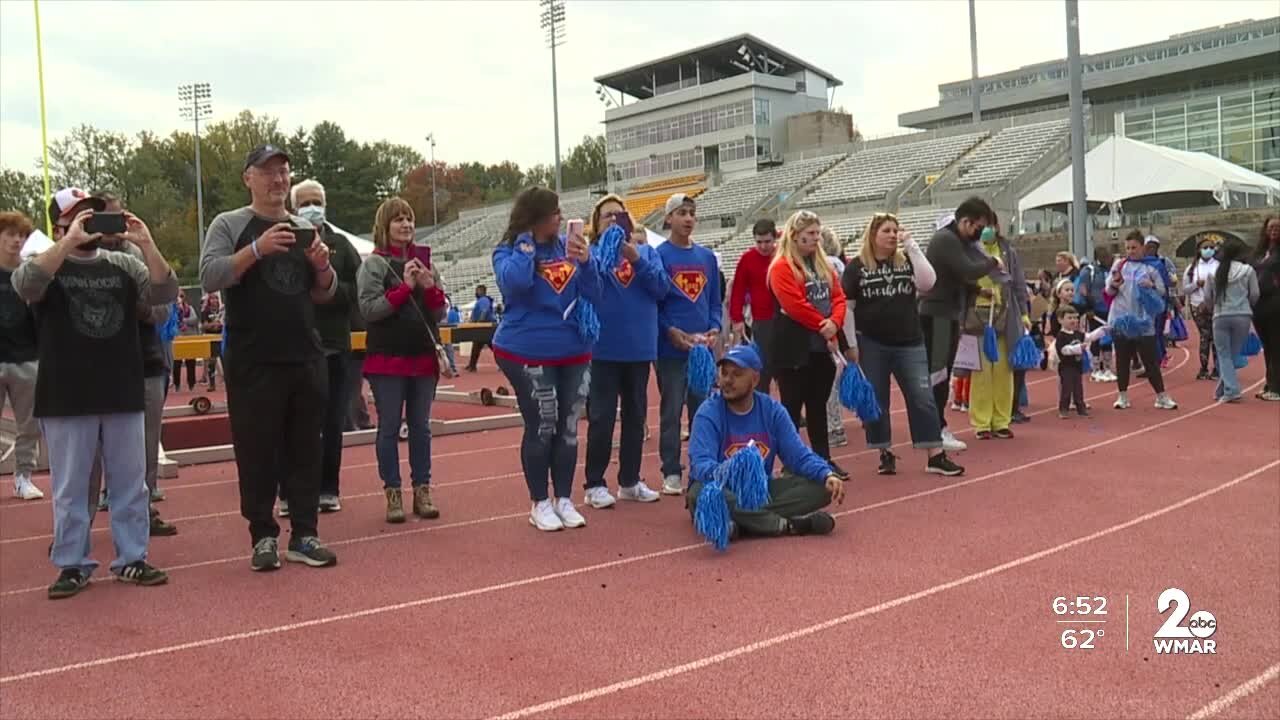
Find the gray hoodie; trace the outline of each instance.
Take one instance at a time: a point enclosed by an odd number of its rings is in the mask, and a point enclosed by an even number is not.
[[[1228,281],[1224,292],[1219,296],[1215,277],[1205,284],[1206,302],[1211,302],[1214,309],[1214,317],[1239,315],[1252,316],[1252,305],[1256,303],[1260,295],[1260,289],[1256,273],[1250,265],[1237,261],[1232,261],[1228,274]]]

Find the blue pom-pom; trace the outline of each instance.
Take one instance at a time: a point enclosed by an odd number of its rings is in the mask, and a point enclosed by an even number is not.
[[[1082,365],[1082,370],[1084,373],[1088,373],[1092,372],[1092,367],[1091,354],[1086,347],[1082,353],[1081,357]]]
[[[853,412],[864,422],[874,422],[880,418],[880,406],[874,388],[856,363],[849,363],[844,367],[839,380],[839,399],[842,406]]]
[[[711,351],[707,346],[700,344],[695,344],[689,352],[687,371],[687,378],[689,389],[695,396],[702,397],[708,396],[714,383],[716,371],[714,357]]]
[[[694,512],[694,523],[696,531],[705,538],[718,550],[722,551],[726,549],[729,543],[730,515],[727,501],[723,488],[720,483],[712,481],[704,484],[698,496]]]
[[[1175,314],[1170,318],[1169,326],[1168,339],[1177,342],[1188,341],[1189,335],[1184,319],[1179,315]]]
[[[1105,348],[1111,347],[1113,343],[1113,340],[1110,333],[1105,333],[1099,340],[1100,347]]]
[[[1246,339],[1242,349],[1242,355],[1245,357],[1252,357],[1258,355],[1262,350],[1262,345],[1259,337],[1256,333],[1251,331]]]
[[[741,449],[717,468],[717,474],[723,476],[722,483],[735,495],[737,507],[750,511],[758,510],[770,502],[768,473],[755,441],[751,441],[746,447]]]
[[[178,315],[179,313],[178,305],[175,301],[170,307],[169,313],[165,322],[157,326],[157,331],[162,342],[169,345],[180,333],[180,328]]]
[[[983,346],[982,344],[983,352],[989,361],[993,364],[999,361],[998,341],[995,329],[989,325],[984,329]]]
[[[1039,367],[1042,352],[1036,345],[1035,341],[1030,335],[1024,334],[1015,346],[1010,357],[1010,363],[1013,370],[1031,370]]]
[[[584,297],[579,297],[573,312],[577,333],[582,340],[593,346],[598,339],[600,331],[600,323],[596,312],[592,303]]]
[[[1145,335],[1151,330],[1152,326],[1150,318],[1140,318],[1134,315],[1126,314],[1111,319],[1110,325],[1115,332],[1122,337],[1135,338]]]
[[[1157,316],[1164,312],[1166,308],[1165,300],[1153,288],[1143,287],[1138,287],[1138,304],[1147,314],[1153,317]]]
[[[592,248],[592,254],[598,262],[602,271],[613,271],[618,264],[621,257],[621,248],[626,240],[626,233],[621,227],[615,224],[606,229],[599,237],[596,243]]]

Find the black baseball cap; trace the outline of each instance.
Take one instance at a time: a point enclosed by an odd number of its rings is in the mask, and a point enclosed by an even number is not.
[[[282,157],[288,162],[290,161],[289,157],[285,151],[278,147],[271,144],[262,144],[254,148],[247,154],[244,167],[245,170],[252,166],[260,166],[269,160],[277,156]]]

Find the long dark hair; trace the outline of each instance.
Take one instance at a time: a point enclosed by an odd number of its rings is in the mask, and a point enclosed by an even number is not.
[[[1242,242],[1228,241],[1222,244],[1219,250],[1219,266],[1216,271],[1214,279],[1216,292],[1219,297],[1225,294],[1231,269],[1232,263],[1245,252],[1246,248]]]
[[[559,197],[554,191],[535,185],[524,190],[516,197],[510,214],[508,226],[499,243],[511,245],[521,233],[529,231],[540,221],[554,214],[559,207]]]
[[[1267,227],[1272,221],[1276,221],[1280,222],[1280,215],[1271,215],[1265,218],[1259,233],[1259,238],[1253,254],[1255,261],[1260,261],[1265,258],[1270,249],[1267,234]]]

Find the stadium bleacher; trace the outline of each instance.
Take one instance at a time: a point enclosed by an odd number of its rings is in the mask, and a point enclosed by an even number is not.
[[[708,190],[699,198],[697,211],[700,218],[709,218],[741,215],[775,194],[798,189],[844,158],[844,153],[792,162],[742,178],[734,180]]]
[[[670,196],[677,193],[684,193],[694,198],[699,197],[706,189],[705,174],[699,173],[639,184],[631,188],[624,197],[628,211],[635,222],[639,223],[652,213],[662,207]]]
[[[990,134],[984,131],[854,152],[818,179],[812,192],[798,203],[799,208],[816,208],[884,198],[890,190],[918,174],[941,172]]]
[[[950,188],[959,190],[1002,185],[1015,177],[1038,160],[1069,132],[1069,119],[1052,121],[1008,128],[999,132],[963,160],[959,167],[956,180],[951,183]]]

